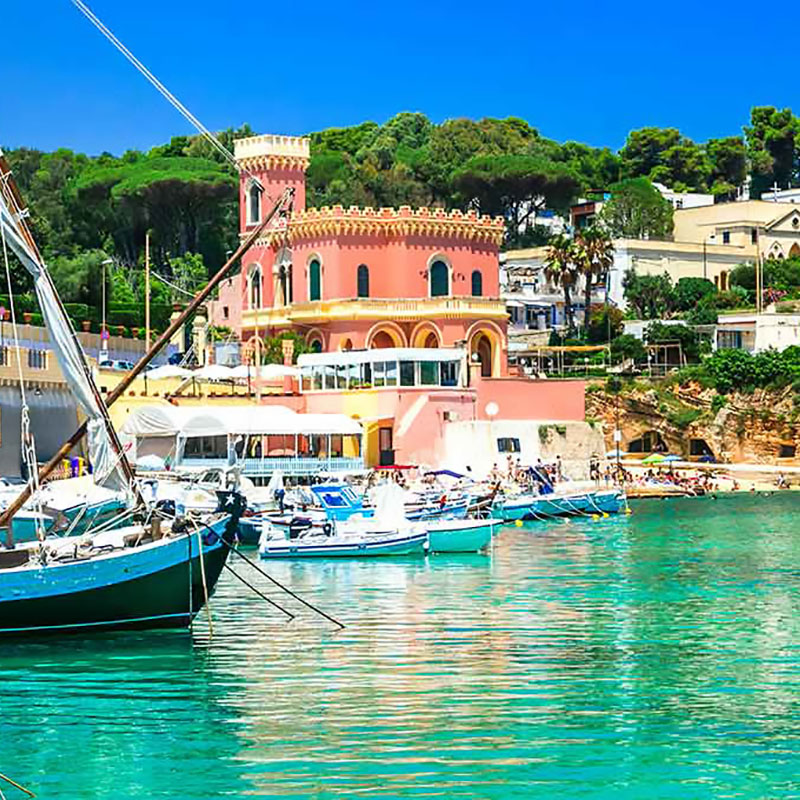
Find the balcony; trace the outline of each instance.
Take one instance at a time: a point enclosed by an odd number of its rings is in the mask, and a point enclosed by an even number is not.
[[[295,323],[305,324],[338,321],[374,320],[417,321],[434,318],[448,319],[485,318],[500,320],[508,319],[503,299],[465,296],[410,299],[344,299],[298,303],[283,307],[244,310],[242,314],[242,328],[289,326]]]

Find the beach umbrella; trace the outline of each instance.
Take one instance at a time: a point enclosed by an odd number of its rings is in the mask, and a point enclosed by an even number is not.
[[[682,457],[675,455],[669,454],[671,455],[667,455],[664,459],[664,462],[672,463],[679,462],[683,461]]]
[[[665,456],[659,453],[654,453],[644,459],[640,462],[647,465],[652,464],[656,464],[665,462]]]

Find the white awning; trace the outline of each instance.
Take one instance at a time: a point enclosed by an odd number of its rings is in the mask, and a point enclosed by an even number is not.
[[[134,409],[123,424],[121,432],[128,435],[141,437],[180,436],[186,438],[205,436],[250,435],[280,434],[284,435],[317,434],[361,435],[363,429],[359,422],[343,414],[299,414],[284,406],[221,406],[216,408],[176,407],[166,404],[154,404]]]
[[[303,368],[325,365],[334,365],[339,366],[390,361],[409,361],[448,362],[461,361],[465,356],[465,350],[458,348],[378,348],[367,350],[339,351],[326,353],[306,354],[300,355],[298,359],[298,365]]]

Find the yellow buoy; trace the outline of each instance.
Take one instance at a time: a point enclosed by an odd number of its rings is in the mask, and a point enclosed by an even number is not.
[[[632,509],[631,511],[630,507],[626,507],[625,512],[625,513],[629,515],[632,514]]]
[[[609,514],[606,512],[603,513],[603,518],[609,518]]]
[[[516,527],[522,527],[523,525],[523,524],[522,520],[517,519],[515,522]]]
[[[597,521],[600,519],[599,515],[595,514],[592,514],[592,517],[593,521]]]

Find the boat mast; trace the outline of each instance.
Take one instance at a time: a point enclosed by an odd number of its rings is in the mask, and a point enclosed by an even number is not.
[[[14,219],[17,229],[40,267],[42,275],[56,302],[57,311],[70,335],[72,346],[76,354],[87,385],[98,407],[113,451],[118,460],[121,470],[138,501],[142,501],[135,479],[134,472],[123,450],[99,390],[96,384],[84,352],[73,326],[68,316],[48,270],[45,265],[27,222],[28,213],[5,155],[0,150],[0,191]]]
[[[290,186],[282,194],[262,221],[240,244],[235,252],[169,327],[109,394],[104,405],[107,410],[127,389],[144,369],[197,309],[205,302],[212,292],[225,278],[233,266],[261,235],[279,213],[286,218],[290,214],[295,191]],[[39,473],[39,481],[43,482],[56,468],[62,460],[83,437],[87,429],[86,419],[46,464],[41,467]],[[10,536],[10,521],[32,494],[29,482],[20,494],[0,515],[0,529],[7,528],[7,546]]]

